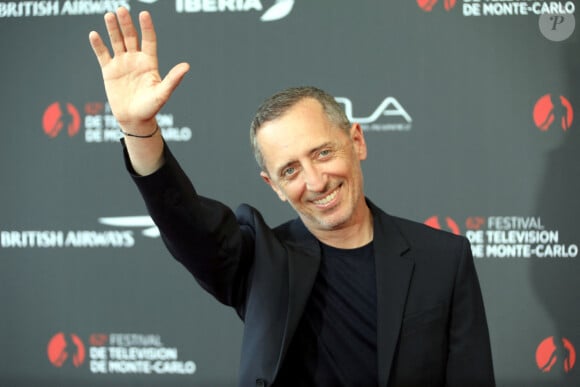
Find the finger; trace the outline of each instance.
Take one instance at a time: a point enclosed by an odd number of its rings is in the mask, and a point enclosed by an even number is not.
[[[139,49],[139,45],[137,32],[132,21],[129,11],[126,8],[122,7],[117,10],[117,15],[118,21],[124,40],[124,45],[127,51],[135,51]]]
[[[96,56],[100,66],[103,67],[111,60],[111,57],[108,49],[97,32],[91,31],[89,34],[89,39],[92,49]]]
[[[114,55],[125,52],[125,48],[123,36],[118,24],[117,19],[114,13],[110,12],[105,14],[105,22],[106,26],[109,36]]]
[[[189,70],[190,67],[188,63],[183,62],[173,67],[162,81],[160,84],[161,92],[163,99],[167,100],[180,83],[184,76]]]
[[[156,56],[157,49],[156,34],[152,20],[151,15],[146,11],[144,11],[139,14],[139,20],[142,36],[142,51],[147,54],[152,56]]]

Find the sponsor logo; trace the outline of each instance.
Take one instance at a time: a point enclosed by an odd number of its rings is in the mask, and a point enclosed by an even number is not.
[[[533,108],[533,120],[538,129],[542,131],[547,131],[553,127],[558,127],[565,131],[569,129],[572,124],[574,118],[574,114],[572,106],[568,99],[563,96],[554,97],[550,94],[546,94],[538,99]]]
[[[551,1],[547,0],[541,1],[523,0],[519,1],[515,0],[464,0],[461,8],[463,16],[469,17],[492,16],[522,16],[533,15],[537,16],[544,15],[560,16],[569,15],[573,15],[575,11],[575,3],[572,1]],[[572,22],[557,17],[546,20],[546,28],[555,28],[559,26],[569,29]],[[417,4],[419,8],[426,12],[431,12],[438,8],[438,0],[417,0]],[[456,5],[456,0],[443,0],[441,8],[448,12],[453,10]]]
[[[570,341],[564,337],[557,339],[553,336],[550,336],[542,341],[538,346],[536,352],[536,363],[538,367],[542,372],[547,373],[552,372],[558,369],[562,370],[566,373],[570,372],[574,367],[576,360],[576,350]]]
[[[578,245],[563,243],[560,239],[559,230],[549,229],[542,223],[541,217],[527,216],[489,216],[487,217],[473,217],[467,218],[465,236],[471,241],[474,258],[543,258],[541,259],[552,258],[570,259],[578,257]]]
[[[562,243],[559,231],[545,227],[540,217],[526,216],[470,216],[465,219],[465,235],[471,243],[472,254],[476,258],[500,258],[504,259],[511,258],[572,259],[578,256],[578,244],[570,243]],[[448,231],[458,235],[462,232],[458,224],[452,217],[432,216],[424,221],[424,224],[434,228]]]
[[[175,7],[177,13],[211,13],[252,12],[261,12],[264,8],[261,0],[175,0]],[[263,23],[282,19],[289,15],[293,8],[295,0],[275,0],[273,4],[261,15],[260,19]]]
[[[369,116],[363,117],[355,117],[353,114],[353,103],[348,97],[336,97],[335,100],[344,106],[344,110],[347,117],[351,122],[358,122],[363,130],[368,131],[410,131],[412,126],[412,118],[399,101],[393,97],[386,97],[375,109]]]
[[[26,230],[16,231],[0,230],[0,247],[5,248],[132,248],[135,244],[134,229],[143,229],[140,234],[149,238],[158,238],[160,233],[150,216],[124,216],[122,217],[102,217],[97,220],[100,224],[122,228],[126,230],[71,230],[67,231],[61,230]]]
[[[423,10],[430,13],[438,2],[438,0],[417,0],[417,3],[419,7]],[[456,0],[444,0],[443,2],[442,0],[443,8],[447,11],[449,11],[454,8],[456,4]]]
[[[135,239],[132,230],[17,230],[0,230],[0,247],[5,248],[132,248],[135,244]]]
[[[107,230],[103,231],[91,230],[22,230],[16,231],[0,230],[0,247],[5,248],[132,248],[135,244],[135,240],[132,231],[127,231]]]
[[[88,336],[88,347],[85,351],[85,345],[78,335],[59,332],[50,339],[47,347],[48,359],[53,366],[60,368],[69,361],[78,368],[84,364],[88,354],[88,369],[91,374],[146,374],[169,375],[191,375],[195,373],[197,368],[194,361],[180,359],[178,348],[164,345],[160,335],[156,334],[124,333],[93,333]]]
[[[432,216],[424,221],[424,224],[431,227],[436,229],[443,230],[451,232],[456,235],[460,235],[460,229],[455,220],[450,217],[446,217],[442,219],[438,216]]]
[[[51,364],[56,367],[62,367],[69,361],[74,367],[78,368],[85,362],[86,352],[84,344],[80,338],[75,334],[66,334],[59,332],[50,339],[47,348],[47,354]]]
[[[101,224],[120,227],[145,228],[142,232],[142,236],[143,235],[150,238],[155,238],[160,236],[160,232],[150,216],[128,216],[124,217],[103,217],[98,219]]]
[[[64,103],[54,102],[46,108],[42,118],[42,126],[45,133],[49,137],[54,138],[58,136],[60,132],[64,129],[70,138],[78,134],[80,126],[80,115],[76,107],[70,103]]]
[[[82,132],[85,143],[118,143],[122,136],[119,125],[112,113],[109,104],[97,101],[84,103],[83,117],[72,103],[54,102],[45,109],[42,119],[42,127],[45,134],[53,139],[64,129],[71,138]],[[187,126],[181,126],[177,124],[174,115],[170,113],[159,113],[156,118],[165,140],[169,142],[189,142],[193,135],[192,130]]]
[[[52,0],[50,1],[46,0],[44,1],[9,1],[0,3],[0,18],[18,18],[37,17],[60,16],[100,15],[110,11],[114,11],[121,6],[130,9],[130,0],[121,1],[109,0],[68,0],[64,1]]]

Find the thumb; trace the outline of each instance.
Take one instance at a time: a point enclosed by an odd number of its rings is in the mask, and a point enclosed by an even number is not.
[[[185,75],[190,69],[190,65],[186,62],[182,62],[174,66],[167,74],[160,84],[161,92],[168,100],[169,97],[178,86]]]

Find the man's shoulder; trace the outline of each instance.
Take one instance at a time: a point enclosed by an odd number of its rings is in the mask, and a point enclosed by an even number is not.
[[[403,217],[389,214],[385,212],[377,206],[373,205],[373,210],[374,216],[379,216],[384,230],[395,230],[401,234],[404,239],[408,242],[410,246],[432,248],[437,246],[442,247],[456,246],[465,242],[465,237],[445,230],[437,229],[420,222]]]
[[[249,225],[251,226],[269,230],[277,235],[290,235],[300,230],[302,224],[299,218],[291,219],[284,222],[283,223],[273,227],[269,226],[260,211],[251,205],[242,202],[236,209],[235,213],[239,223],[243,225]]]
[[[303,246],[311,246],[315,239],[310,233],[299,217],[288,220],[274,227],[269,226],[263,217],[260,211],[248,204],[242,204],[235,211],[238,223],[242,226],[246,226],[252,229],[257,238],[264,238],[270,240],[277,240],[283,244],[293,244]]]

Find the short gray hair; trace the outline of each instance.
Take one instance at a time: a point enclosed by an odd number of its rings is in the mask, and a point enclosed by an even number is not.
[[[318,88],[310,86],[304,86],[300,87],[294,87],[283,90],[273,95],[264,101],[259,107],[252,121],[250,129],[250,139],[256,161],[261,169],[266,172],[263,156],[256,139],[258,130],[266,123],[280,117],[297,103],[303,99],[308,98],[312,98],[318,101],[322,106],[330,122],[348,133],[351,124],[342,107],[333,96]]]

